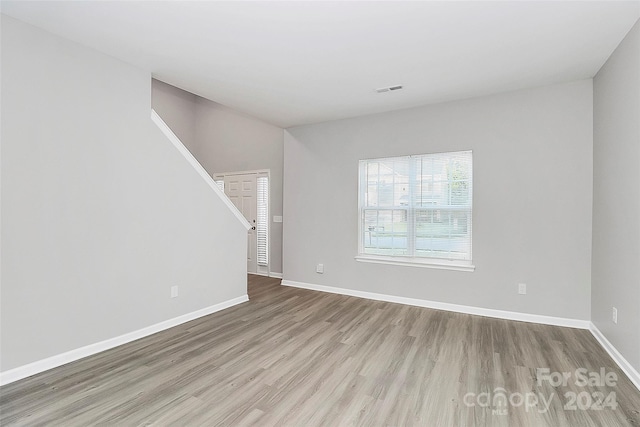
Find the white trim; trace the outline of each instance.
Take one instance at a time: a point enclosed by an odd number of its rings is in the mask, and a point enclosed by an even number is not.
[[[475,266],[464,261],[437,260],[433,258],[425,259],[415,258],[389,257],[373,255],[359,255],[354,258],[360,262],[394,265],[417,267],[436,269],[471,272],[475,271]]]
[[[283,273],[271,272],[267,273],[259,272],[250,272],[252,273],[248,273],[248,274],[266,277],[279,278],[281,279],[283,277],[282,274]]]
[[[249,300],[246,294],[239,297],[229,300],[146,327],[135,331],[76,349],[9,370],[4,372],[0,372],[0,385],[5,385],[13,382],[63,365],[136,340],[199,318],[225,309]]]
[[[246,230],[250,230],[251,226],[241,213],[236,207],[220,189],[212,177],[184,145],[157,113],[152,108],[151,113],[151,120],[157,125],[160,130],[198,173],[213,190],[217,196],[221,199],[239,221],[242,223]]]
[[[266,273],[260,272],[249,272],[246,274],[260,276],[264,277],[268,277],[270,276]]]
[[[590,326],[589,328],[591,333],[611,357],[614,361],[627,376],[636,387],[640,390],[640,374],[621,354],[596,326],[593,322],[590,322]]]
[[[270,173],[270,169],[259,169],[257,170],[242,171],[224,172],[217,172],[213,174],[213,177],[222,177],[226,176],[243,175],[255,174],[256,175],[267,174],[269,177]]]
[[[342,288],[311,284],[287,280],[283,280],[281,284],[286,286],[357,297],[388,302],[435,309],[502,319],[567,327],[583,329],[589,329],[590,321],[584,320],[548,316],[484,308],[447,303],[368,292]]]
[[[272,182],[270,174],[270,169],[258,169],[258,170],[227,172],[217,172],[212,175],[213,180],[224,180],[226,176],[249,175],[255,175],[256,179],[256,215],[257,213],[257,178],[266,176],[268,180],[268,197],[267,238],[267,248],[268,252],[267,257],[268,262],[266,266],[257,265],[255,274],[262,275],[268,275],[271,261],[271,242],[272,236],[271,223],[272,205],[271,200],[272,190],[271,192]],[[224,191],[221,191],[225,198],[225,199],[229,200]],[[257,249],[257,237],[256,239],[256,251]],[[240,215],[244,218],[244,215]],[[259,272],[262,268],[262,272]]]
[[[281,285],[286,286],[357,297],[375,300],[443,310],[502,319],[583,329],[588,329],[596,339],[635,386],[640,390],[640,373],[628,362],[591,321],[514,312],[461,305],[380,294],[354,290],[306,283],[287,280],[282,280]]]

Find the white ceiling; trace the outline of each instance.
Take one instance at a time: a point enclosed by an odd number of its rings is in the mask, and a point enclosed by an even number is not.
[[[640,2],[595,1],[591,2],[512,2],[212,2],[141,2],[1,1],[2,12],[21,20],[99,50],[150,72],[158,79],[282,127],[287,127],[549,84],[593,77],[640,15]],[[378,94],[373,89],[396,84],[405,85],[401,91]]]

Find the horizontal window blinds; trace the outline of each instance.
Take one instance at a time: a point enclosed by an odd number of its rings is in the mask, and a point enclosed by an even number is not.
[[[269,201],[269,188],[268,177],[257,177],[257,222],[256,226],[257,240],[257,264],[263,266],[268,266],[268,227],[269,209],[268,205]]]
[[[373,255],[456,260],[472,260],[472,151],[453,152],[366,160],[359,161],[360,254]]]

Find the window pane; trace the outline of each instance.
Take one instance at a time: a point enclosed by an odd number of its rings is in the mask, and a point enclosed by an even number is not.
[[[367,160],[360,161],[360,192],[362,222],[361,227],[362,252],[368,254],[471,260],[472,221],[472,152],[467,151]]]
[[[363,195],[364,206],[371,207],[377,206],[390,208],[409,205],[410,184],[409,169],[407,158],[392,158],[381,161],[374,160],[364,162],[365,173],[362,176],[366,182],[360,183],[365,192]]]
[[[416,250],[415,257],[433,257],[451,259],[467,259],[467,255],[470,251],[471,240],[470,217],[470,211],[465,210],[427,209],[416,210],[416,240],[415,246]]]
[[[471,166],[470,159],[458,158],[453,158],[448,165],[450,181],[450,205],[470,205],[471,173]]]
[[[407,255],[407,210],[367,210],[364,212],[363,237],[363,244],[364,252],[368,254],[387,255]]]

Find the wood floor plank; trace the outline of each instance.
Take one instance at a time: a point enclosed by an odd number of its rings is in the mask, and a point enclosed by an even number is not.
[[[640,426],[640,393],[588,331],[487,318],[284,287],[276,279],[249,276],[250,301],[136,341],[0,388],[0,425],[59,426],[115,425],[120,426],[459,426],[479,427],[610,426]],[[579,368],[598,373],[601,368],[618,375],[617,385],[575,385],[575,378],[557,387],[540,378],[539,368],[548,368],[550,372],[573,373]],[[582,393],[583,400],[615,393],[617,408],[593,409],[571,408],[571,397]],[[498,399],[503,397],[548,398],[548,409],[540,404],[527,406]]]

